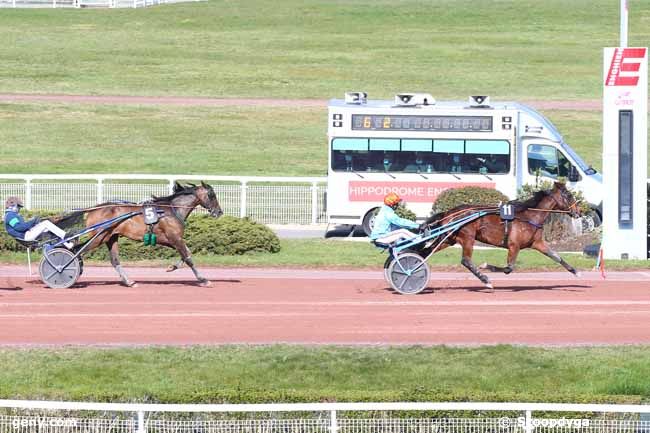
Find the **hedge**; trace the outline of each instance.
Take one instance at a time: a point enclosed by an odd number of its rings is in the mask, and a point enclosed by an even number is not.
[[[501,202],[506,202],[510,199],[498,190],[473,186],[448,189],[439,195],[433,205],[432,209],[434,213],[443,212],[461,205],[479,205],[496,206]]]
[[[247,218],[242,219],[226,216],[216,219],[205,214],[195,214],[188,219],[184,237],[189,249],[193,254],[238,255],[254,252],[266,252],[275,253],[280,251],[280,242],[276,234],[266,226],[255,222]],[[178,254],[174,249],[163,247],[154,247],[146,246],[142,243],[123,238],[120,241],[120,257],[129,260],[156,259],[177,258]],[[0,251],[21,251],[25,248],[18,243],[3,230],[0,234]],[[89,259],[108,260],[108,251],[105,247],[101,247],[87,255]],[[51,216],[51,213],[41,213],[41,217]],[[32,217],[32,213],[26,214],[26,219]]]

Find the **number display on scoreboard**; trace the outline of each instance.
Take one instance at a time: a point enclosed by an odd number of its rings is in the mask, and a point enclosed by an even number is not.
[[[492,116],[446,116],[402,115],[356,115],[352,114],[352,130],[377,130],[388,131],[392,130],[401,131],[447,131],[470,132],[492,132],[493,128],[493,123]]]

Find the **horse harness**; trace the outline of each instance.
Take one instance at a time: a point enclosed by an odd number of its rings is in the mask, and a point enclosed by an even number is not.
[[[542,229],[544,225],[535,222],[517,217],[515,214],[514,206],[510,203],[506,203],[499,206],[499,214],[504,223],[504,236],[503,243],[504,247],[507,247],[512,226],[512,222],[516,219],[529,224],[536,229]]]

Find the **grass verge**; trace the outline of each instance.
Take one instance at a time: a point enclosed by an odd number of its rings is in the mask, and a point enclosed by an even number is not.
[[[271,267],[324,267],[381,269],[387,255],[367,242],[352,242],[330,239],[305,239],[301,240],[281,239],[281,252],[275,253],[254,253],[237,256],[193,255],[194,261],[200,266],[248,266]],[[562,267],[536,251],[525,250],[520,253],[516,268],[520,271],[564,271]],[[438,253],[428,261],[433,270],[466,270],[460,265],[461,251],[456,248],[449,248]],[[497,264],[506,264],[506,249],[481,249],[475,251],[473,259],[476,264],[486,262]],[[610,270],[650,269],[650,260],[607,260],[606,267]],[[595,264],[595,259],[578,254],[567,253],[561,255],[573,266],[582,270],[591,270]],[[3,252],[0,256],[0,261],[7,263],[26,263],[26,253],[9,253]],[[167,265],[167,262],[145,260],[140,262],[132,262],[131,265]],[[32,260],[38,260],[40,256],[34,255]],[[108,261],[95,263],[108,265]]]
[[[431,347],[310,347],[274,345],[270,346],[252,346],[119,348],[0,349],[0,364],[4,367],[0,379],[0,398],[14,398],[115,401],[176,402],[182,403],[217,402],[239,403],[321,401],[525,401],[582,402],[642,402],[650,398],[650,347],[537,348],[494,346],[471,348]]]

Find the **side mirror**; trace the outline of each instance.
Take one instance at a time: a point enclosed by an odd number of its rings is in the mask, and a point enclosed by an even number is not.
[[[577,182],[581,180],[581,176],[575,166],[571,165],[570,164],[568,175],[568,180],[571,182]]]

